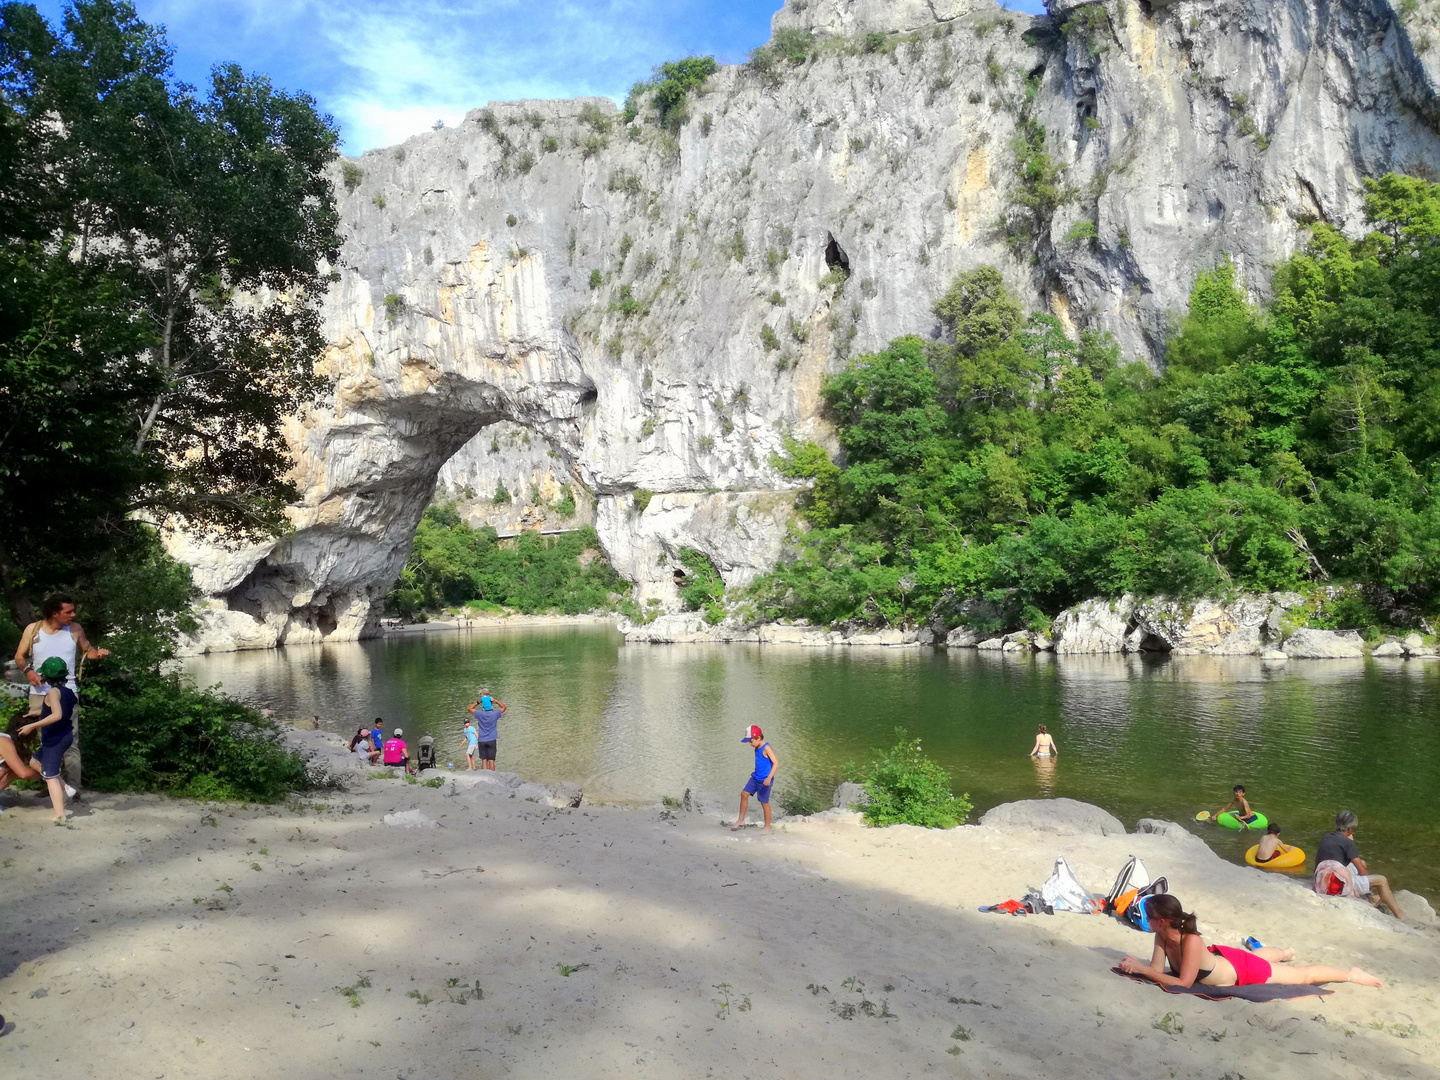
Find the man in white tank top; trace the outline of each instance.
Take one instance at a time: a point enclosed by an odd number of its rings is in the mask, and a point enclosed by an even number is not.
[[[30,686],[28,716],[40,716],[47,688],[38,673],[39,666],[53,655],[65,661],[70,675],[66,685],[78,694],[76,678],[79,667],[79,658],[98,659],[110,656],[109,650],[91,647],[81,625],[75,621],[75,605],[68,596],[52,595],[44,600],[41,607],[41,620],[28,626],[23,633],[14,658],[16,664],[23,671]],[[80,768],[78,724],[74,741],[66,756],[66,782],[75,787],[79,786]]]

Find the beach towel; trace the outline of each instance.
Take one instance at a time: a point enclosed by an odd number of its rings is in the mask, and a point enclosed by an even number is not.
[[[1196,984],[1190,987],[1165,986],[1140,976],[1127,973],[1117,967],[1110,969],[1115,973],[1133,981],[1151,984],[1168,993],[1194,996],[1208,1000],[1238,999],[1259,1002],[1314,996],[1327,996],[1335,992],[1320,986],[1297,984],[1265,984],[1242,986],[1220,987]]]
[[[1361,877],[1350,867],[1335,860],[1325,860],[1317,865],[1313,877],[1313,888],[1318,895],[1342,896],[1359,898],[1369,895],[1368,879]],[[1360,892],[1360,884],[1364,882],[1364,892]]]

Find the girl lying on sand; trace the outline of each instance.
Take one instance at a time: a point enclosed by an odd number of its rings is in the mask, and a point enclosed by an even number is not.
[[[1157,894],[1141,899],[1140,928],[1154,931],[1154,952],[1148,965],[1129,955],[1119,962],[1120,971],[1144,977],[1164,986],[1190,987],[1197,983],[1217,987],[1240,986],[1272,983],[1316,985],[1333,982],[1351,982],[1379,988],[1383,982],[1358,968],[1344,969],[1319,965],[1272,966],[1290,962],[1296,954],[1293,949],[1259,948],[1252,952],[1223,946],[1206,946],[1196,926],[1195,915],[1184,912],[1181,904],[1172,894]]]

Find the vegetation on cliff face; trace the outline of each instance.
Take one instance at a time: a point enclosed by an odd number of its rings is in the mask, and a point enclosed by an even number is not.
[[[1392,174],[1364,185],[1370,234],[1353,243],[1324,223],[1314,224],[1303,252],[1275,270],[1271,302],[1262,311],[1248,303],[1229,260],[1197,276],[1188,313],[1170,344],[1163,374],[1121,362],[1108,339],[1089,333],[1073,344],[1050,315],[1025,315],[995,270],[985,267],[961,276],[934,308],[948,334],[942,343],[902,337],[881,352],[857,358],[823,386],[844,455],[838,466],[815,445],[792,444],[780,467],[790,475],[814,479],[806,513],[811,528],[797,536],[791,556],[751,592],[764,616],[894,623],[925,619],[942,602],[986,596],[1020,621],[1039,624],[1067,604],[1128,591],[1189,597],[1238,589],[1289,589],[1329,580],[1355,582],[1416,613],[1435,609],[1440,548],[1440,185]]]
[[[629,591],[625,583],[598,552],[598,539],[589,527],[547,538],[533,532],[521,532],[512,546],[501,543],[492,527],[475,529],[463,522],[452,504],[429,506],[418,526],[411,555],[386,603],[387,610],[409,618],[427,609],[466,605],[482,608],[509,608],[528,613],[557,611],[568,615],[611,608],[615,595]]]

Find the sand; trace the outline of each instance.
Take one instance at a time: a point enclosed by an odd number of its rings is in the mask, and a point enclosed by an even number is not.
[[[1222,862],[1194,837],[1075,835],[969,826],[946,832],[865,828],[847,811],[782,822],[772,836],[722,827],[729,806],[556,809],[458,780],[440,789],[358,778],[351,792],[274,807],[215,806],[148,796],[94,796],[64,830],[27,797],[0,817],[4,931],[0,944],[0,1075],[7,1077],[192,1078],[451,1077],[1152,1077],[1236,1078],[1440,1076],[1440,934],[1401,925],[1355,901],[1321,900],[1282,878]],[[1087,886],[1103,891],[1129,854],[1139,854],[1197,914],[1210,942],[1237,944],[1246,934],[1300,950],[1302,960],[1364,967],[1388,981],[1383,991],[1342,984],[1332,996],[1258,1005],[1174,997],[1109,973],[1125,952],[1149,952],[1149,939],[1102,916],[990,916],[975,909],[1039,885],[1062,852]],[[414,829],[384,822],[387,814],[434,824]],[[319,732],[296,735],[318,745],[334,737]]]

